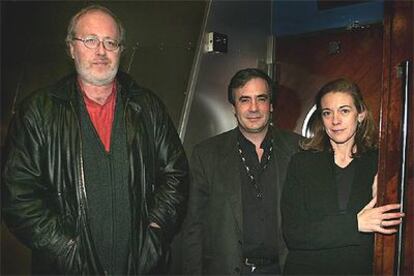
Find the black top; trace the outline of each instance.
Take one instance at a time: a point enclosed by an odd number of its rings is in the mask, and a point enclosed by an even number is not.
[[[273,169],[274,163],[269,161],[272,153],[272,138],[269,131],[260,147],[264,150],[260,163],[255,149],[255,145],[245,138],[239,130],[238,143],[239,143],[240,163],[240,169],[242,184],[243,231],[243,253],[244,257],[270,258],[274,259],[277,255],[276,226],[276,222],[273,218],[272,201],[274,201],[274,192],[268,183],[274,180],[269,171]]]
[[[350,193],[351,188],[351,184],[352,184],[355,172],[355,169],[354,162],[351,161],[346,167],[342,168],[338,166],[335,163],[335,168],[334,170],[336,183],[337,185],[338,204],[339,210],[341,213],[345,213],[346,211]]]
[[[372,199],[372,184],[377,171],[377,151],[367,152],[351,161],[355,171],[348,198],[345,211],[341,211],[338,205],[338,191],[336,182],[334,156],[331,152],[320,152],[304,151],[293,156],[289,165],[286,182],[284,187],[281,204],[283,233],[289,250],[284,273],[305,275],[314,274],[320,275],[325,274],[367,275],[372,274],[373,250],[373,233],[363,233],[358,231],[357,213]]]

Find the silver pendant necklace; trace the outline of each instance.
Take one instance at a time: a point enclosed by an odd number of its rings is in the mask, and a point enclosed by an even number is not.
[[[263,194],[254,176],[251,171],[250,167],[247,164],[246,159],[244,155],[244,153],[239,142],[238,143],[238,148],[241,159],[244,166],[246,170],[247,176],[249,177],[250,181],[254,188],[256,192],[256,198],[259,199],[263,199]],[[273,139],[271,139],[270,143],[270,147],[266,158],[263,165],[262,170],[264,171],[267,167],[269,163],[272,154],[273,146]]]

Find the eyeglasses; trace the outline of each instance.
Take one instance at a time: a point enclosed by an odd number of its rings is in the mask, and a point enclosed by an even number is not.
[[[101,42],[102,42],[105,49],[109,51],[115,51],[119,48],[121,44],[116,40],[115,39],[105,38],[101,40],[98,37],[94,36],[88,36],[84,38],[78,38],[74,37],[73,40],[75,40],[82,41],[86,48],[90,49],[94,49],[98,48]]]

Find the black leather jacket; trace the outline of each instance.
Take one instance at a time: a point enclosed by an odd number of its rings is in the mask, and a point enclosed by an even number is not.
[[[3,169],[3,216],[10,230],[25,244],[33,250],[33,258],[37,261],[41,260],[51,273],[78,274],[105,274],[97,257],[88,223],[87,193],[85,188],[82,149],[78,111],[76,75],[74,74],[63,79],[52,87],[40,90],[24,101],[12,121],[7,140],[5,161]],[[153,93],[138,86],[127,74],[119,72],[117,76],[118,86],[125,108],[123,112],[126,129],[129,169],[129,181],[132,221],[132,232],[128,270],[128,274],[144,274],[154,272],[154,268],[162,262],[168,248],[169,241],[176,232],[185,212],[188,190],[188,166],[184,151],[176,131],[163,105]],[[161,225],[161,230],[151,229],[148,225],[151,220]]]

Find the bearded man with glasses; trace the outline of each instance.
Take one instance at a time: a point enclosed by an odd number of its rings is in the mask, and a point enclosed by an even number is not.
[[[57,83],[32,95],[23,102],[12,121],[7,140],[7,150],[3,172],[3,216],[10,230],[25,244],[33,250],[32,274],[97,274],[101,275],[161,273],[165,272],[170,242],[182,220],[187,198],[188,174],[187,159],[176,131],[162,103],[152,92],[138,86],[129,75],[118,70],[120,57],[124,47],[125,31],[117,17],[107,8],[94,5],[81,10],[71,19],[66,39],[70,55],[74,61],[76,73],[64,78]]]

